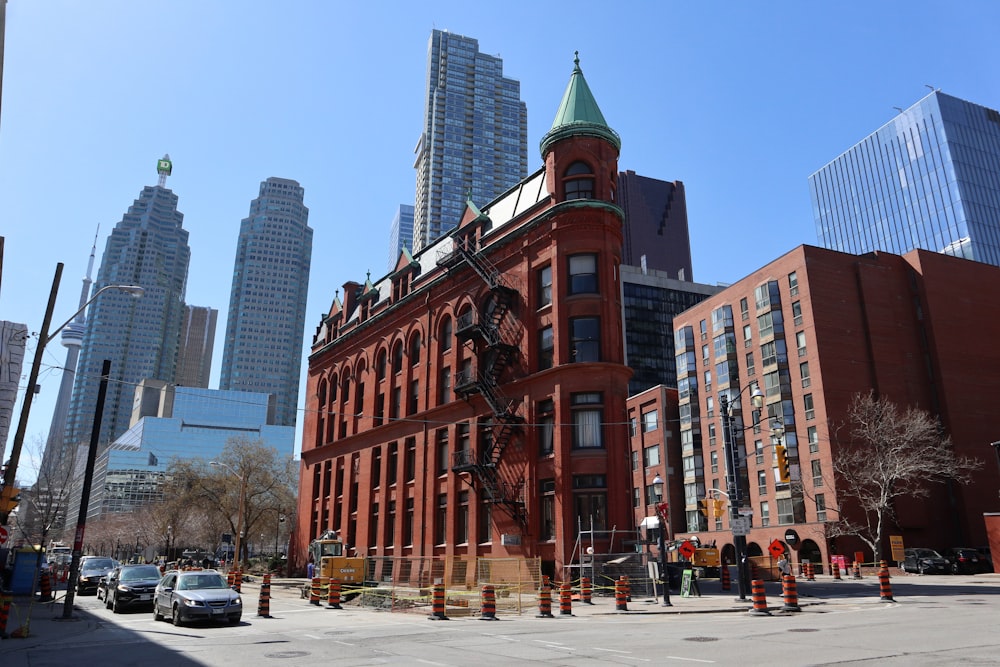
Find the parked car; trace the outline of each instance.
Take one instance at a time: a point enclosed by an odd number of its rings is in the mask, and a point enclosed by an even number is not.
[[[155,589],[161,578],[158,567],[154,565],[136,564],[132,565],[121,565],[100,581],[98,592],[98,599],[102,598],[101,591],[103,587],[104,593],[103,597],[106,607],[112,609],[113,613],[118,613],[128,607],[142,606],[146,607],[152,606]]]
[[[118,564],[114,559],[106,557],[89,557],[80,567],[77,583],[76,592],[79,595],[90,593],[96,594],[101,577],[106,577]]]
[[[243,610],[241,596],[227,585],[226,578],[216,570],[199,570],[181,571],[173,570],[166,573],[155,588],[153,612],[155,620],[159,621],[168,615],[175,626],[180,626],[187,622],[197,620],[225,620],[234,625],[240,622]]]
[[[972,548],[967,548],[957,547],[945,550],[943,555],[951,563],[951,570],[953,574],[976,574],[990,571],[991,567],[977,550]]]
[[[908,548],[904,550],[904,560],[902,564],[902,568],[904,572],[912,572],[922,574],[951,574],[951,563],[935,550],[926,548]]]

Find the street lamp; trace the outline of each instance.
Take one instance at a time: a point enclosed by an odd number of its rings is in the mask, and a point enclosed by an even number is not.
[[[234,559],[232,569],[239,570],[240,559],[241,541],[243,530],[243,518],[246,496],[249,469],[241,475],[231,466],[223,462],[214,461],[210,461],[210,465],[220,466],[225,468],[241,481],[237,521],[237,530]]]
[[[739,529],[733,530],[739,596],[738,601],[746,601],[746,592],[749,587],[746,563],[746,536],[740,514],[743,498],[741,486],[741,459],[735,432],[733,410],[744,391],[751,390],[750,397],[755,410],[760,410],[763,405],[764,396],[760,391],[756,383],[745,386],[731,402],[727,391],[719,395],[724,438],[726,442],[725,450],[727,471],[727,492],[730,502],[730,528],[740,524]]]
[[[132,285],[108,285],[99,289],[68,319],[50,333],[48,330],[63,266],[61,262],[58,265],[40,335],[29,376],[18,425],[12,444],[12,452],[5,471],[3,480],[4,498],[12,498],[17,469],[39,373],[44,350],[47,344],[51,342],[59,332],[69,324],[106,290],[116,289],[131,294],[138,298],[144,293],[144,287]],[[0,510],[0,524],[6,525],[9,512],[14,508],[7,503]]]
[[[662,606],[668,607],[672,606],[670,599],[670,578],[667,569],[666,550],[666,535],[669,523],[668,519],[669,503],[663,501],[664,482],[658,473],[653,480],[653,491],[657,502],[656,509],[659,520],[659,528],[657,542],[661,584],[663,589],[663,601]]]

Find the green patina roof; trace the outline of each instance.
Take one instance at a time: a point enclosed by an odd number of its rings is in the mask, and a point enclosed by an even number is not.
[[[550,130],[543,138],[540,147],[543,158],[553,142],[572,136],[587,135],[600,137],[610,141],[620,151],[620,138],[608,125],[584,77],[579,64],[578,52],[575,52],[574,69]]]

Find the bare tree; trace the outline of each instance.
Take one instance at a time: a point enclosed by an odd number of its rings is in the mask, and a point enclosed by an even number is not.
[[[927,412],[910,406],[903,412],[887,398],[868,394],[855,394],[848,411],[848,422],[839,430],[848,432],[845,441],[837,440],[833,458],[833,469],[840,506],[839,518],[827,525],[827,536],[856,536],[871,548],[877,561],[881,559],[881,549],[886,528],[896,521],[895,502],[900,497],[924,497],[928,495],[930,485],[950,480],[961,482],[968,481],[970,473],[981,466],[982,462],[974,458],[955,455],[949,437],[943,435],[940,423]],[[842,509],[846,503],[859,510],[846,512]]]

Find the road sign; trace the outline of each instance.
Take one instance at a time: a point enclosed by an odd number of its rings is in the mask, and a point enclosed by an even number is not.
[[[898,535],[890,535],[890,543],[892,559],[895,561],[899,562],[903,561],[905,557],[904,552],[904,544],[903,537]]]
[[[748,517],[753,515],[753,509],[749,507],[740,507],[737,513],[741,516]]]
[[[685,540],[677,550],[686,558],[690,559],[694,555],[696,550],[693,544],[689,540]]]
[[[788,529],[785,533],[784,538],[786,543],[793,547],[795,547],[799,542],[799,537],[797,533],[794,529]]]
[[[784,547],[781,542],[775,539],[770,544],[768,548],[769,553],[775,558],[779,558],[784,552]]]
[[[4,527],[0,525],[0,546],[6,543],[9,537],[8,530]]]
[[[734,536],[746,536],[749,532],[750,527],[749,520],[745,517],[741,516],[733,519],[731,523],[731,529]]]

